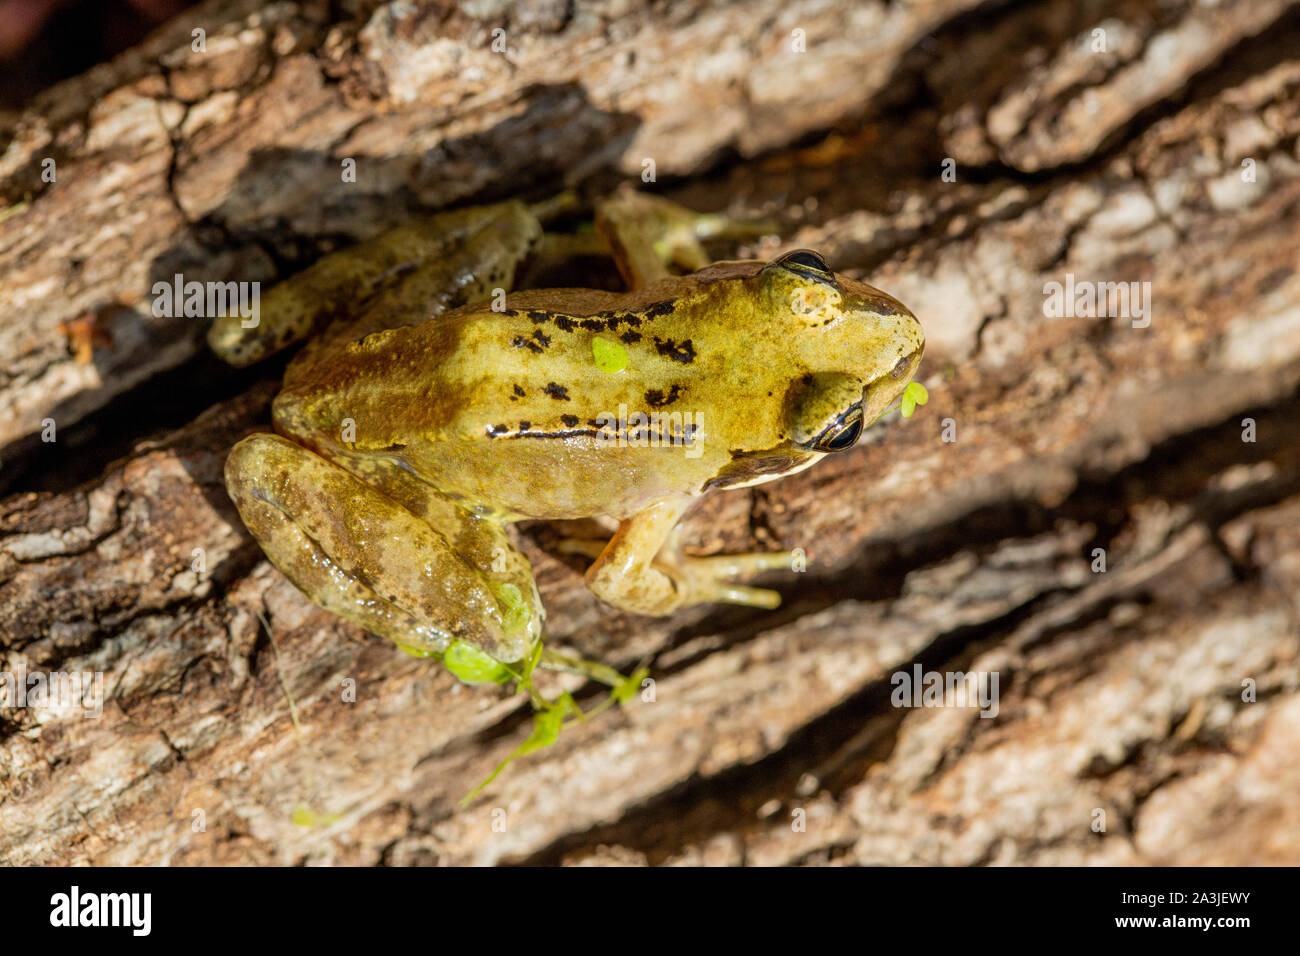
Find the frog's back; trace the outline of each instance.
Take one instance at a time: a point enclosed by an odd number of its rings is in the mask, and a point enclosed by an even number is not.
[[[463,307],[423,323],[383,330],[329,352],[322,361],[294,373],[276,403],[277,422],[286,432],[303,437],[333,431],[345,417],[357,423],[358,442],[371,449],[417,435],[433,442],[562,429],[575,413],[614,409],[622,402],[633,408],[663,405],[670,394],[682,395],[689,379],[698,378],[710,355],[699,347],[725,319],[727,293],[689,276],[663,280],[636,292],[616,293],[585,289],[535,290],[510,294],[505,311],[494,311],[484,305]],[[592,347],[598,337],[626,356],[626,375],[599,368]]]
[[[706,348],[707,316],[716,316],[720,305],[697,278],[668,279],[629,294],[576,289],[514,292],[501,313],[482,306],[464,307],[424,323],[375,333],[334,352],[327,361],[299,373],[275,401],[276,427],[340,462],[356,456],[387,456],[441,490],[478,500],[493,496],[501,506],[541,517],[636,508],[662,484],[678,487],[682,480],[682,443],[689,438],[690,416],[703,417],[709,397],[695,383],[727,373],[710,361],[725,352]],[[608,442],[610,424],[637,412],[662,416],[674,434],[651,436],[671,447],[630,448]],[[625,353],[626,369],[614,372],[597,364],[592,349],[597,337]],[[547,486],[539,489],[538,474],[547,473]],[[512,492],[514,480],[528,485]],[[698,462],[703,477],[709,466]]]

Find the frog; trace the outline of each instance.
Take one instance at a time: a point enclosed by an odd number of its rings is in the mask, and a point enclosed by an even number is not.
[[[891,410],[917,372],[926,340],[918,319],[895,297],[831,268],[815,250],[798,249],[767,259],[711,261],[704,243],[753,235],[753,224],[689,210],[661,196],[630,189],[598,201],[588,233],[553,234],[543,224],[555,210],[514,199],[428,215],[329,256],[273,287],[262,299],[256,323],[225,315],[211,325],[208,344],[224,360],[241,367],[297,345],[272,406],[273,430],[240,439],[227,456],[224,481],[239,515],[270,561],[317,605],[413,653],[443,659],[465,649],[519,677],[534,666],[578,671],[616,685],[618,672],[543,648],[546,615],[529,561],[508,530],[516,521],[605,521],[608,537],[564,537],[558,549],[586,562],[585,585],[606,605],[640,615],[669,616],[689,607],[722,603],[771,610],[781,601],[777,591],[747,583],[756,574],[795,566],[795,551],[695,556],[681,546],[680,521],[702,495],[780,480],[854,447],[865,427]],[[627,289],[514,289],[524,264],[567,247],[610,255]]]

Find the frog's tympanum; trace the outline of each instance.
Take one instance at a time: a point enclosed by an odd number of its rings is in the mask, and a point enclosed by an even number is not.
[[[254,434],[235,445],[225,466],[228,489],[243,519],[272,562],[317,604],[411,651],[441,658],[453,647],[469,646],[514,670],[577,662],[540,654],[544,615],[528,561],[505,531],[511,521],[605,516],[618,524],[608,541],[567,541],[566,550],[592,557],[585,582],[604,602],[638,614],[666,615],[686,606],[715,601],[774,608],[777,593],[732,582],[760,571],[790,567],[790,553],[700,557],[680,552],[673,529],[694,500],[709,490],[750,486],[802,471],[826,455],[851,449],[864,428],[898,401],[921,360],[924,338],[917,320],[899,301],[870,286],[832,272],[818,254],[803,249],[765,261],[709,262],[699,240],[735,232],[736,224],[629,192],[598,205],[595,238],[615,260],[631,292],[560,289],[509,292],[519,264],[550,249],[533,209],[514,201],[427,218],[325,259],[266,294],[257,327],[244,328],[238,316],[219,319],[209,335],[214,350],[233,364],[246,364],[310,336],[288,369],[272,410],[276,434]],[[697,271],[674,276],[669,265]]]

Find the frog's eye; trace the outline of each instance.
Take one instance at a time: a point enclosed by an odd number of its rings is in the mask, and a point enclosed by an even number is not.
[[[818,253],[807,249],[800,249],[785,254],[777,258],[770,263],[770,267],[781,267],[805,276],[827,282],[834,282],[833,274],[826,262]]]
[[[805,249],[793,251],[782,256],[777,260],[780,264],[826,273],[830,271],[825,261],[820,255],[813,251]]]
[[[863,406],[859,403],[850,408],[834,420],[813,442],[813,449],[822,452],[834,452],[848,449],[856,443],[863,430]]]

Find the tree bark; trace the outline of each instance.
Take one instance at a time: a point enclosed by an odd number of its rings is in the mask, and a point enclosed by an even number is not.
[[[565,4],[273,4],[213,0],[110,63],[52,89],[0,127],[0,483],[0,670],[103,673],[104,709],[95,719],[49,707],[0,708],[0,863],[258,863],[1300,863],[1300,275],[1300,5],[1277,0],[1202,2],[876,3]],[[276,369],[228,372],[202,354],[202,322],[151,315],[151,284],[172,277],[271,281],[334,248],[424,211],[493,197],[601,187],[642,172],[648,159],[663,182],[652,187],[690,206],[776,217],[781,239],[715,250],[726,258],[807,246],[908,303],[927,330],[927,407],[874,427],[856,449],[775,484],[708,496],[685,522],[693,550],[804,548],[808,570],[771,577],[786,601],[777,612],[703,608],[658,621],[621,614],[595,601],[548,524],[524,525],[519,537],[538,574],[553,645],[627,669],[650,659],[654,693],[564,732],[557,745],[519,760],[465,810],[456,801],[528,735],[526,701],[468,685],[317,609],[264,560],[225,496],[221,465],[235,439],[267,425]],[[997,674],[997,708],[895,706],[896,674]],[[1138,282],[1142,315],[1049,315],[1047,285]],[[357,159],[357,182],[339,178],[343,159]],[[590,705],[597,689],[560,679]]]

